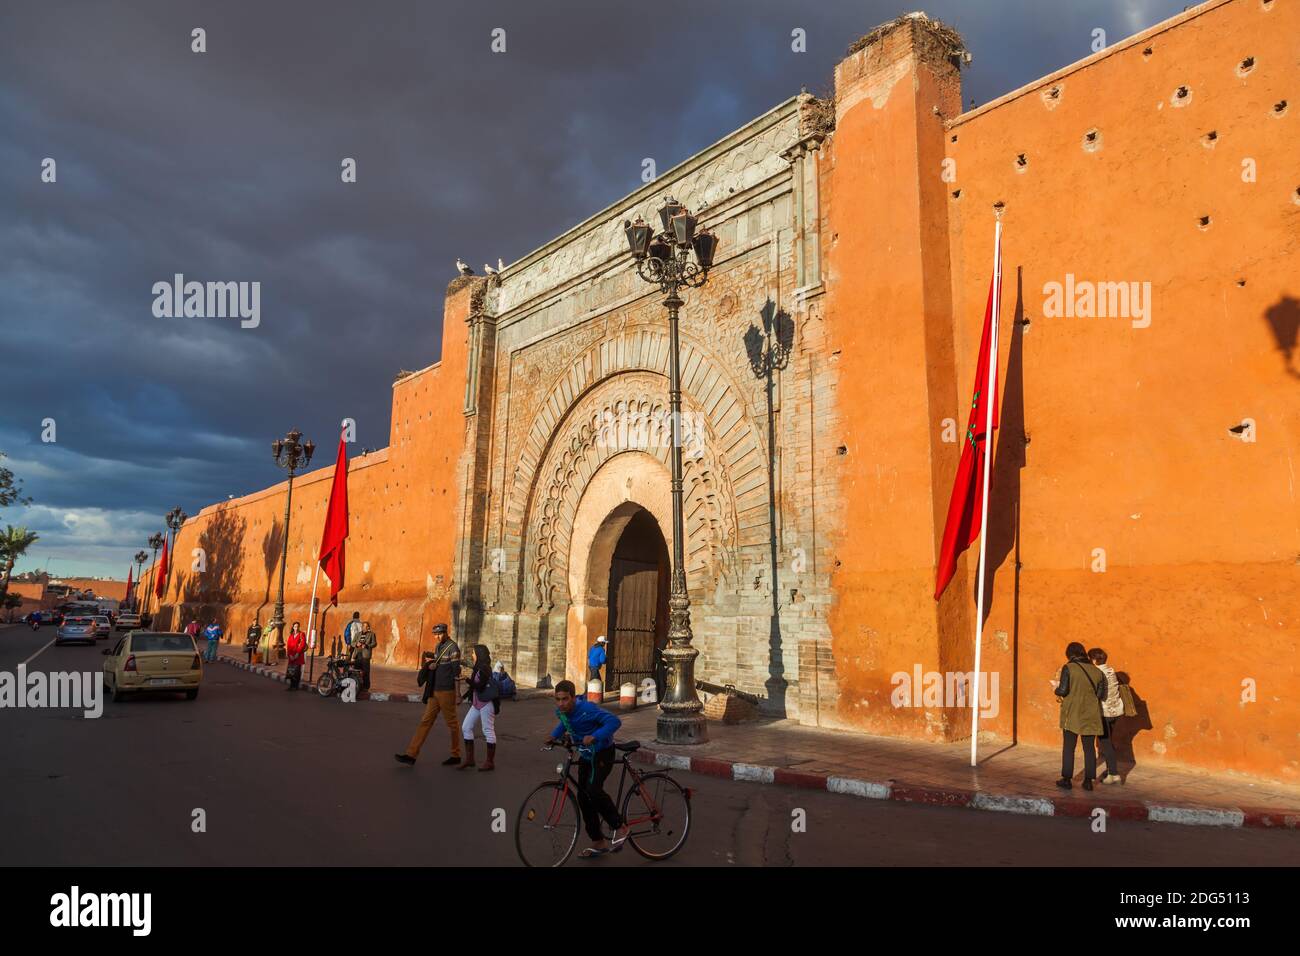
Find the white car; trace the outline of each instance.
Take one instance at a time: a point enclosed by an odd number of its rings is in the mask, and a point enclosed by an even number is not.
[[[133,612],[120,612],[117,618],[115,627],[117,631],[137,629],[141,626],[140,614]]]
[[[109,637],[112,631],[112,624],[108,615],[104,614],[101,614],[92,616],[95,623],[95,633],[96,639],[101,639]]]

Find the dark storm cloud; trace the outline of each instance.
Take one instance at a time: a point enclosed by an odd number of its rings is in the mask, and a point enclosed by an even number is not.
[[[437,359],[442,300],[457,255],[474,265],[518,258],[640,185],[644,157],[664,171],[800,90],[828,90],[833,66],[854,38],[906,9],[892,2],[809,3],[769,0],[700,3],[450,2],[21,3],[9,0],[0,20],[0,312],[8,389],[0,421],[0,444],[41,508],[10,510],[0,521],[31,524],[45,536],[29,566],[54,553],[68,570],[118,571],[173,503],[190,510],[280,480],[267,450],[270,439],[297,425],[328,449],[341,417],[356,418],[360,445],[387,444],[391,376]],[[1175,2],[950,2],[925,7],[961,30],[974,55],[963,96],[983,102],[1089,53],[1094,27],[1116,41],[1182,8]],[[151,287],[179,272],[189,279],[261,282],[261,325],[243,330],[236,319],[154,318]],[[58,184],[40,183],[40,163],[47,156],[58,160]],[[340,183],[341,158],[357,158],[359,183]],[[207,30],[208,53],[191,53],[190,30]],[[506,29],[507,53],[490,52],[490,31]],[[791,53],[790,32],[807,31],[807,54]],[[56,421],[57,443],[40,441],[41,421]]]

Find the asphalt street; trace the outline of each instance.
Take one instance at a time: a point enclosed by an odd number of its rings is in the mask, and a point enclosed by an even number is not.
[[[557,753],[542,753],[539,742],[555,723],[549,701],[505,702],[499,720],[498,770],[490,774],[441,767],[448,743],[444,726],[435,727],[415,768],[395,763],[419,718],[418,704],[329,701],[223,664],[207,665],[198,700],[169,695],[104,704],[103,717],[86,720],[78,710],[0,709],[1,818],[0,865],[354,865],[409,866],[519,865],[511,832],[520,802],[534,785],[554,776]],[[692,833],[680,855],[662,864],[645,861],[629,849],[595,861],[570,860],[569,866],[634,867],[722,865],[819,866],[1053,865],[1164,866],[1293,865],[1300,856],[1300,833],[1110,821],[1106,834],[1092,833],[1088,820],[1026,816],[887,802],[674,772],[694,792]],[[34,654],[29,671],[96,671],[103,647],[47,647],[54,630],[0,629],[0,670],[11,673]],[[192,830],[196,810],[203,810],[205,832]],[[493,827],[505,810],[506,833]]]

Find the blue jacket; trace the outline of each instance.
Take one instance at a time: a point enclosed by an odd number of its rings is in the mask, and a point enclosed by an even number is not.
[[[606,651],[604,643],[597,643],[590,648],[588,656],[588,662],[590,667],[597,668],[603,666],[606,662]]]
[[[612,747],[615,733],[621,725],[621,719],[590,701],[580,699],[575,702],[574,709],[566,716],[578,743],[588,735],[595,737],[594,750],[599,751]],[[552,732],[551,737],[558,739],[567,731],[563,721]]]

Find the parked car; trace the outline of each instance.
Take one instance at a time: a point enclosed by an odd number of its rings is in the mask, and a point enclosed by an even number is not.
[[[96,638],[101,639],[109,637],[112,632],[112,626],[110,618],[106,613],[93,616],[96,628]]]
[[[153,691],[183,692],[190,701],[197,697],[202,673],[200,655],[193,639],[182,633],[134,631],[119,639],[113,648],[105,648],[103,668],[105,684],[114,701],[121,701],[126,694]]]
[[[95,620],[90,617],[66,617],[56,631],[55,646],[73,643],[80,643],[93,644],[97,638]]]
[[[129,611],[123,611],[118,614],[115,624],[116,631],[135,629],[141,627],[141,622],[139,614]]]

